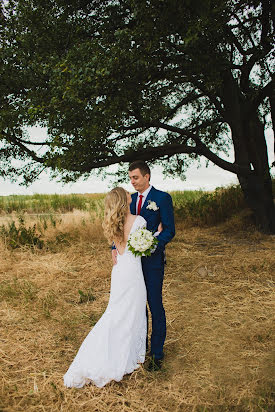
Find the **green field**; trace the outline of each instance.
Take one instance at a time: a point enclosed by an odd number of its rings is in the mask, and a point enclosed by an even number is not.
[[[104,198],[104,194],[80,195],[74,194],[64,195],[52,194],[54,195],[42,194],[36,194],[32,195],[20,195],[0,196],[0,213],[24,212],[29,213],[51,213],[55,212],[60,213],[70,212],[74,209],[83,210],[93,209],[98,201]]]
[[[96,204],[103,200],[106,195],[102,193],[97,194],[78,194],[60,195],[56,194],[50,195],[46,194],[20,195],[0,196],[0,213],[24,212],[31,213],[39,213],[56,212],[63,213],[72,211],[73,209],[86,210],[94,209]],[[187,203],[196,201],[206,193],[200,190],[198,191],[177,191],[171,192],[175,208],[179,208]]]
[[[214,217],[219,220],[231,215],[244,206],[242,194],[238,186],[232,186],[228,188],[219,188],[212,192],[205,192],[201,190],[195,191],[176,191],[170,192],[172,197],[176,216],[193,223],[212,223]],[[98,194],[80,194],[60,195],[56,194],[52,195],[37,194],[33,195],[20,195],[0,196],[0,214],[3,215],[15,213],[40,214],[61,214],[77,210],[95,212],[100,216],[104,206],[104,200],[105,194]]]
[[[16,245],[29,243],[32,244],[41,244],[38,239],[43,236],[46,229],[50,226],[55,227],[57,222],[61,222],[66,214],[74,212],[82,212],[86,214],[83,220],[84,226],[88,221],[93,222],[97,220],[102,220],[104,208],[104,199],[106,194],[102,193],[92,194],[48,195],[38,194],[26,196],[22,195],[0,196],[0,235],[6,239],[14,239]],[[251,217],[252,213],[247,207],[245,203],[243,194],[239,185],[233,185],[225,188],[218,188],[211,192],[205,192],[201,190],[195,191],[176,191],[170,192],[174,206],[176,222],[186,226],[209,226],[221,223],[231,218],[240,216],[245,225],[253,223]],[[275,194],[275,180],[273,180],[273,191]]]

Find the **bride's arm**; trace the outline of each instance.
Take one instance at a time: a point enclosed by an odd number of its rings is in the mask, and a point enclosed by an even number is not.
[[[117,262],[117,250],[116,249],[112,249],[112,258],[113,264],[114,266]]]

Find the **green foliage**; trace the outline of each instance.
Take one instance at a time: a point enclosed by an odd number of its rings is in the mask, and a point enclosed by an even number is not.
[[[13,249],[23,246],[27,246],[36,247],[40,249],[44,247],[44,242],[41,238],[41,234],[37,234],[37,225],[35,224],[31,227],[26,227],[24,219],[22,216],[19,216],[19,223],[18,227],[14,221],[8,224],[7,228],[4,224],[0,228],[0,236],[4,238],[6,244]]]
[[[236,105],[243,111],[242,104],[245,100],[245,114],[249,103],[264,106],[266,115],[270,110],[265,94],[258,100],[262,90],[270,80],[270,55],[273,31],[270,2],[213,0],[201,1],[141,0],[73,2],[32,0],[11,0],[5,2],[4,17],[0,22],[0,40],[1,56],[0,73],[3,80],[0,89],[1,102],[0,125],[2,145],[0,153],[0,175],[6,178],[22,180],[29,183],[37,177],[45,167],[50,169],[53,177],[60,176],[66,181],[72,181],[81,176],[87,177],[94,168],[104,173],[104,166],[129,162],[137,158],[142,158],[155,163],[159,161],[169,174],[183,175],[190,162],[203,155],[227,170],[237,173],[236,165],[218,161],[212,154],[226,152],[231,141],[230,131]],[[39,124],[48,127],[48,135],[44,141],[35,138],[36,146],[28,143],[29,139],[25,127]],[[235,95],[241,98],[232,104],[225,92],[235,87]],[[257,116],[257,111],[251,109],[251,119]],[[14,159],[23,161],[23,167],[13,162]],[[256,46],[251,45],[252,38]],[[42,146],[43,150],[35,150]]]
[[[13,280],[4,280],[0,282],[0,300],[6,300],[15,302],[19,299],[23,298],[25,302],[29,302],[35,300],[37,295],[38,290],[34,283],[30,281],[27,281],[23,279],[13,278]]]
[[[49,291],[47,294],[47,295],[40,299],[41,306],[43,315],[47,318],[50,318],[51,316],[51,311],[55,309],[57,305],[55,293],[53,291]]]
[[[197,201],[205,192],[201,190],[186,190],[182,191],[176,191],[170,192],[170,193],[172,197],[173,203],[175,210],[178,210],[183,207],[186,203],[193,202]]]
[[[98,195],[97,198],[91,198],[89,201],[89,205],[90,211],[93,211],[97,213],[95,214],[100,214],[100,213],[104,208],[104,202],[105,194],[103,195],[104,194],[100,195],[102,196]]]
[[[89,203],[93,204],[93,200],[87,200],[86,196],[73,194],[67,195],[61,195],[55,194],[51,195],[39,194],[35,194],[33,195],[20,195],[0,196],[0,211],[8,213],[17,212],[40,213],[45,213],[51,216],[54,220],[52,213],[56,212],[59,213],[63,213],[72,211],[74,209],[82,210],[86,210]]]
[[[31,0],[7,0],[2,5],[3,12],[0,21],[0,73],[2,82],[0,88],[0,176],[28,184],[35,180],[45,168],[49,169],[53,178],[60,177],[65,182],[74,181],[81,177],[87,178],[94,170],[106,176],[106,167],[118,163],[120,171],[108,171],[120,180],[125,179],[125,165],[139,158],[153,164],[161,164],[165,175],[179,175],[183,179],[190,164],[204,158],[220,167],[237,175],[258,224],[265,233],[275,233],[275,213],[270,186],[270,170],[266,153],[265,127],[274,125],[273,95],[274,69],[272,58],[274,31],[273,11],[271,1],[208,0],[203,2],[187,0],[139,0],[74,2]],[[38,125],[47,126],[48,136],[31,141],[26,127]],[[234,147],[235,161],[226,160],[224,154]],[[54,210],[61,208],[57,198],[53,205]]]
[[[90,302],[95,300],[95,295],[94,297],[92,289],[90,289],[86,291],[88,292],[83,292],[82,290],[78,290],[79,296],[79,304]]]
[[[237,184],[226,188],[218,188],[212,192],[205,192],[201,190],[193,191],[178,191],[170,192],[173,202],[176,218],[178,222],[183,222],[190,225],[211,225],[223,222],[247,208],[241,188]],[[52,250],[59,250],[60,247],[68,246],[79,233],[61,231],[57,224],[62,223],[62,218],[58,214],[54,215],[50,214],[37,214],[38,222],[27,227],[23,217],[19,215],[19,225],[13,220],[6,225],[2,224],[0,228],[0,235],[8,246],[13,249],[23,246],[42,248],[46,247]],[[98,194],[93,196],[85,195],[81,195],[81,200],[78,204],[86,210],[91,212],[88,222],[94,222],[95,220],[102,219],[104,212],[104,200],[105,194]],[[21,202],[20,196],[16,196],[18,206],[24,202],[28,203],[28,211],[32,213],[31,206],[35,207],[35,211],[39,210],[39,203],[33,202],[33,198],[27,199],[24,195]],[[57,194],[52,197],[63,211],[68,207],[68,211],[74,209],[64,196],[60,194],[60,199],[56,200]],[[56,229],[54,240],[49,240],[45,241],[43,238],[45,232],[50,226]],[[80,300],[87,301],[92,297],[92,292],[85,293],[79,290]],[[274,199],[275,197],[275,178],[272,181]],[[39,198],[42,202],[41,209],[45,207],[43,195]],[[10,203],[6,203],[7,210],[2,209],[2,212],[8,212],[10,207]],[[83,227],[87,225],[87,221],[82,218],[81,223]],[[51,195],[44,195],[49,203],[51,200]],[[62,204],[64,197],[66,201]]]
[[[214,192],[206,193],[201,193],[200,197],[182,202],[178,208],[176,208],[176,215],[181,221],[185,221],[191,224],[197,225],[206,224],[214,224],[222,222],[246,207],[243,194],[239,186],[233,186],[226,188],[217,188]]]

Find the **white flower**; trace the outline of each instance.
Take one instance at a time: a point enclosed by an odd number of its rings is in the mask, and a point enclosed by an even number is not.
[[[129,236],[128,245],[129,250],[136,256],[150,256],[152,252],[153,247],[155,251],[155,246],[157,245],[158,241],[153,235],[150,231],[144,228],[139,228],[141,229],[137,229],[134,233]]]
[[[155,211],[157,211],[159,208],[155,202],[150,200],[148,200],[148,204],[149,203],[147,207],[145,208],[147,209]]]

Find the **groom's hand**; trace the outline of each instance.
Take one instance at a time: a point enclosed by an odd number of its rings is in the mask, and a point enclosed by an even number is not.
[[[117,250],[116,249],[112,249],[112,257],[113,265],[116,265],[117,263]]]

